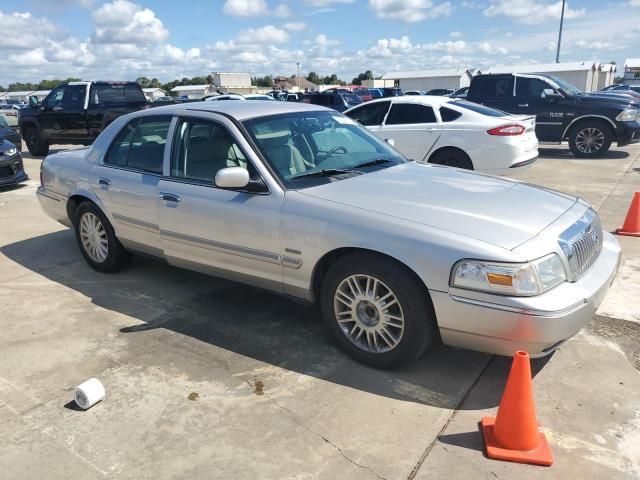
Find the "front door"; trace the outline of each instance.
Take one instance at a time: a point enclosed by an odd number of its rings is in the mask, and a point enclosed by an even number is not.
[[[261,178],[246,152],[250,149],[235,126],[224,117],[201,116],[195,111],[192,115],[179,117],[175,129],[168,174],[158,184],[159,217],[162,246],[165,255],[171,264],[197,270],[282,292],[282,269],[280,261],[279,223],[283,194],[275,192],[255,192],[217,188],[214,182],[216,173],[221,169],[233,166],[247,168],[252,178]]]
[[[172,117],[167,115],[139,117],[126,123],[114,139],[103,162],[94,168],[94,190],[112,216],[115,229],[118,237],[125,246],[147,253],[162,256],[158,219],[158,186],[162,176],[166,145]]]
[[[48,139],[57,140],[62,139],[64,126],[63,125],[64,108],[63,105],[65,94],[67,90],[67,85],[61,85],[53,90],[43,101],[39,118],[41,130]]]
[[[83,84],[73,84],[68,85],[63,99],[63,109],[60,116],[60,121],[62,128],[60,140],[67,140],[71,141],[79,139],[85,139],[87,136],[87,130],[85,105],[87,89],[87,85]]]
[[[396,148],[409,159],[421,161],[426,157],[441,134],[442,130],[441,126],[437,121],[433,108],[429,105],[406,103],[393,103],[384,123],[377,133],[383,139],[393,139]]]
[[[554,90],[550,84],[539,78],[530,77],[516,76],[516,108],[514,112],[518,114],[535,115],[536,119],[536,135],[540,141],[555,142],[560,142],[562,133],[565,113],[563,107],[557,104],[549,103],[543,99],[543,91],[549,89]]]

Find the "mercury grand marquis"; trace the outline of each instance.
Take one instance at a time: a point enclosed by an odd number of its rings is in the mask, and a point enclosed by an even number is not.
[[[596,212],[582,199],[519,182],[458,169],[409,161],[384,141],[341,114],[314,105],[274,102],[202,102],[154,108],[119,117],[87,148],[53,154],[43,160],[38,198],[46,214],[74,230],[82,255],[91,267],[107,274],[123,267],[134,251],[155,256],[172,265],[224,277],[319,304],[323,319],[341,347],[356,359],[381,369],[413,362],[435,342],[508,356],[521,349],[537,356],[548,354],[586,325],[607,292],[619,265],[620,249],[617,239],[603,230]]]

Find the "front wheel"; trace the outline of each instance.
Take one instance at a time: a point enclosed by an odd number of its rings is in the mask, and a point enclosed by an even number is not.
[[[605,123],[598,121],[584,122],[573,128],[569,136],[569,146],[573,154],[578,157],[589,158],[598,157],[604,155],[609,149],[612,142],[612,135],[611,130]]]
[[[113,228],[104,214],[96,205],[90,202],[83,202],[77,209],[74,222],[76,238],[83,256],[87,263],[96,270],[105,273],[111,273],[120,270],[130,259],[131,254],[125,250],[116,237]]]
[[[372,254],[354,254],[346,257],[330,267],[322,283],[321,298],[322,315],[326,326],[344,350],[358,361],[377,368],[393,368],[414,362],[437,338],[435,315],[425,287],[415,276],[404,267],[389,258]]]
[[[38,129],[33,126],[29,126],[24,129],[24,136],[25,142],[30,153],[34,156],[44,156],[48,154],[49,150],[49,146],[47,142],[43,139]]]

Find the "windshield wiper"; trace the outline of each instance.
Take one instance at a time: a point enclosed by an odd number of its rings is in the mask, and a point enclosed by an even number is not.
[[[356,171],[352,169],[338,169],[333,168],[329,169],[325,169],[299,174],[289,178],[289,182],[303,178],[316,177],[326,176],[330,176],[342,174],[356,174],[360,175],[362,173]]]
[[[389,159],[385,159],[381,158],[382,159],[377,159],[365,162],[361,164],[359,164],[351,168],[357,169],[358,168],[366,167],[383,164],[389,163],[393,162],[393,161]]]

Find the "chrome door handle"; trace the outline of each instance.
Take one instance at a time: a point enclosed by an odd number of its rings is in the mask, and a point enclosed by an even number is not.
[[[528,104],[518,104],[518,107],[527,107],[530,105]]]
[[[161,200],[173,202],[177,203],[180,202],[180,196],[174,194],[162,192],[158,195]]]
[[[111,185],[111,181],[109,179],[105,178],[100,178],[99,177],[98,182],[100,185],[109,186]]]

